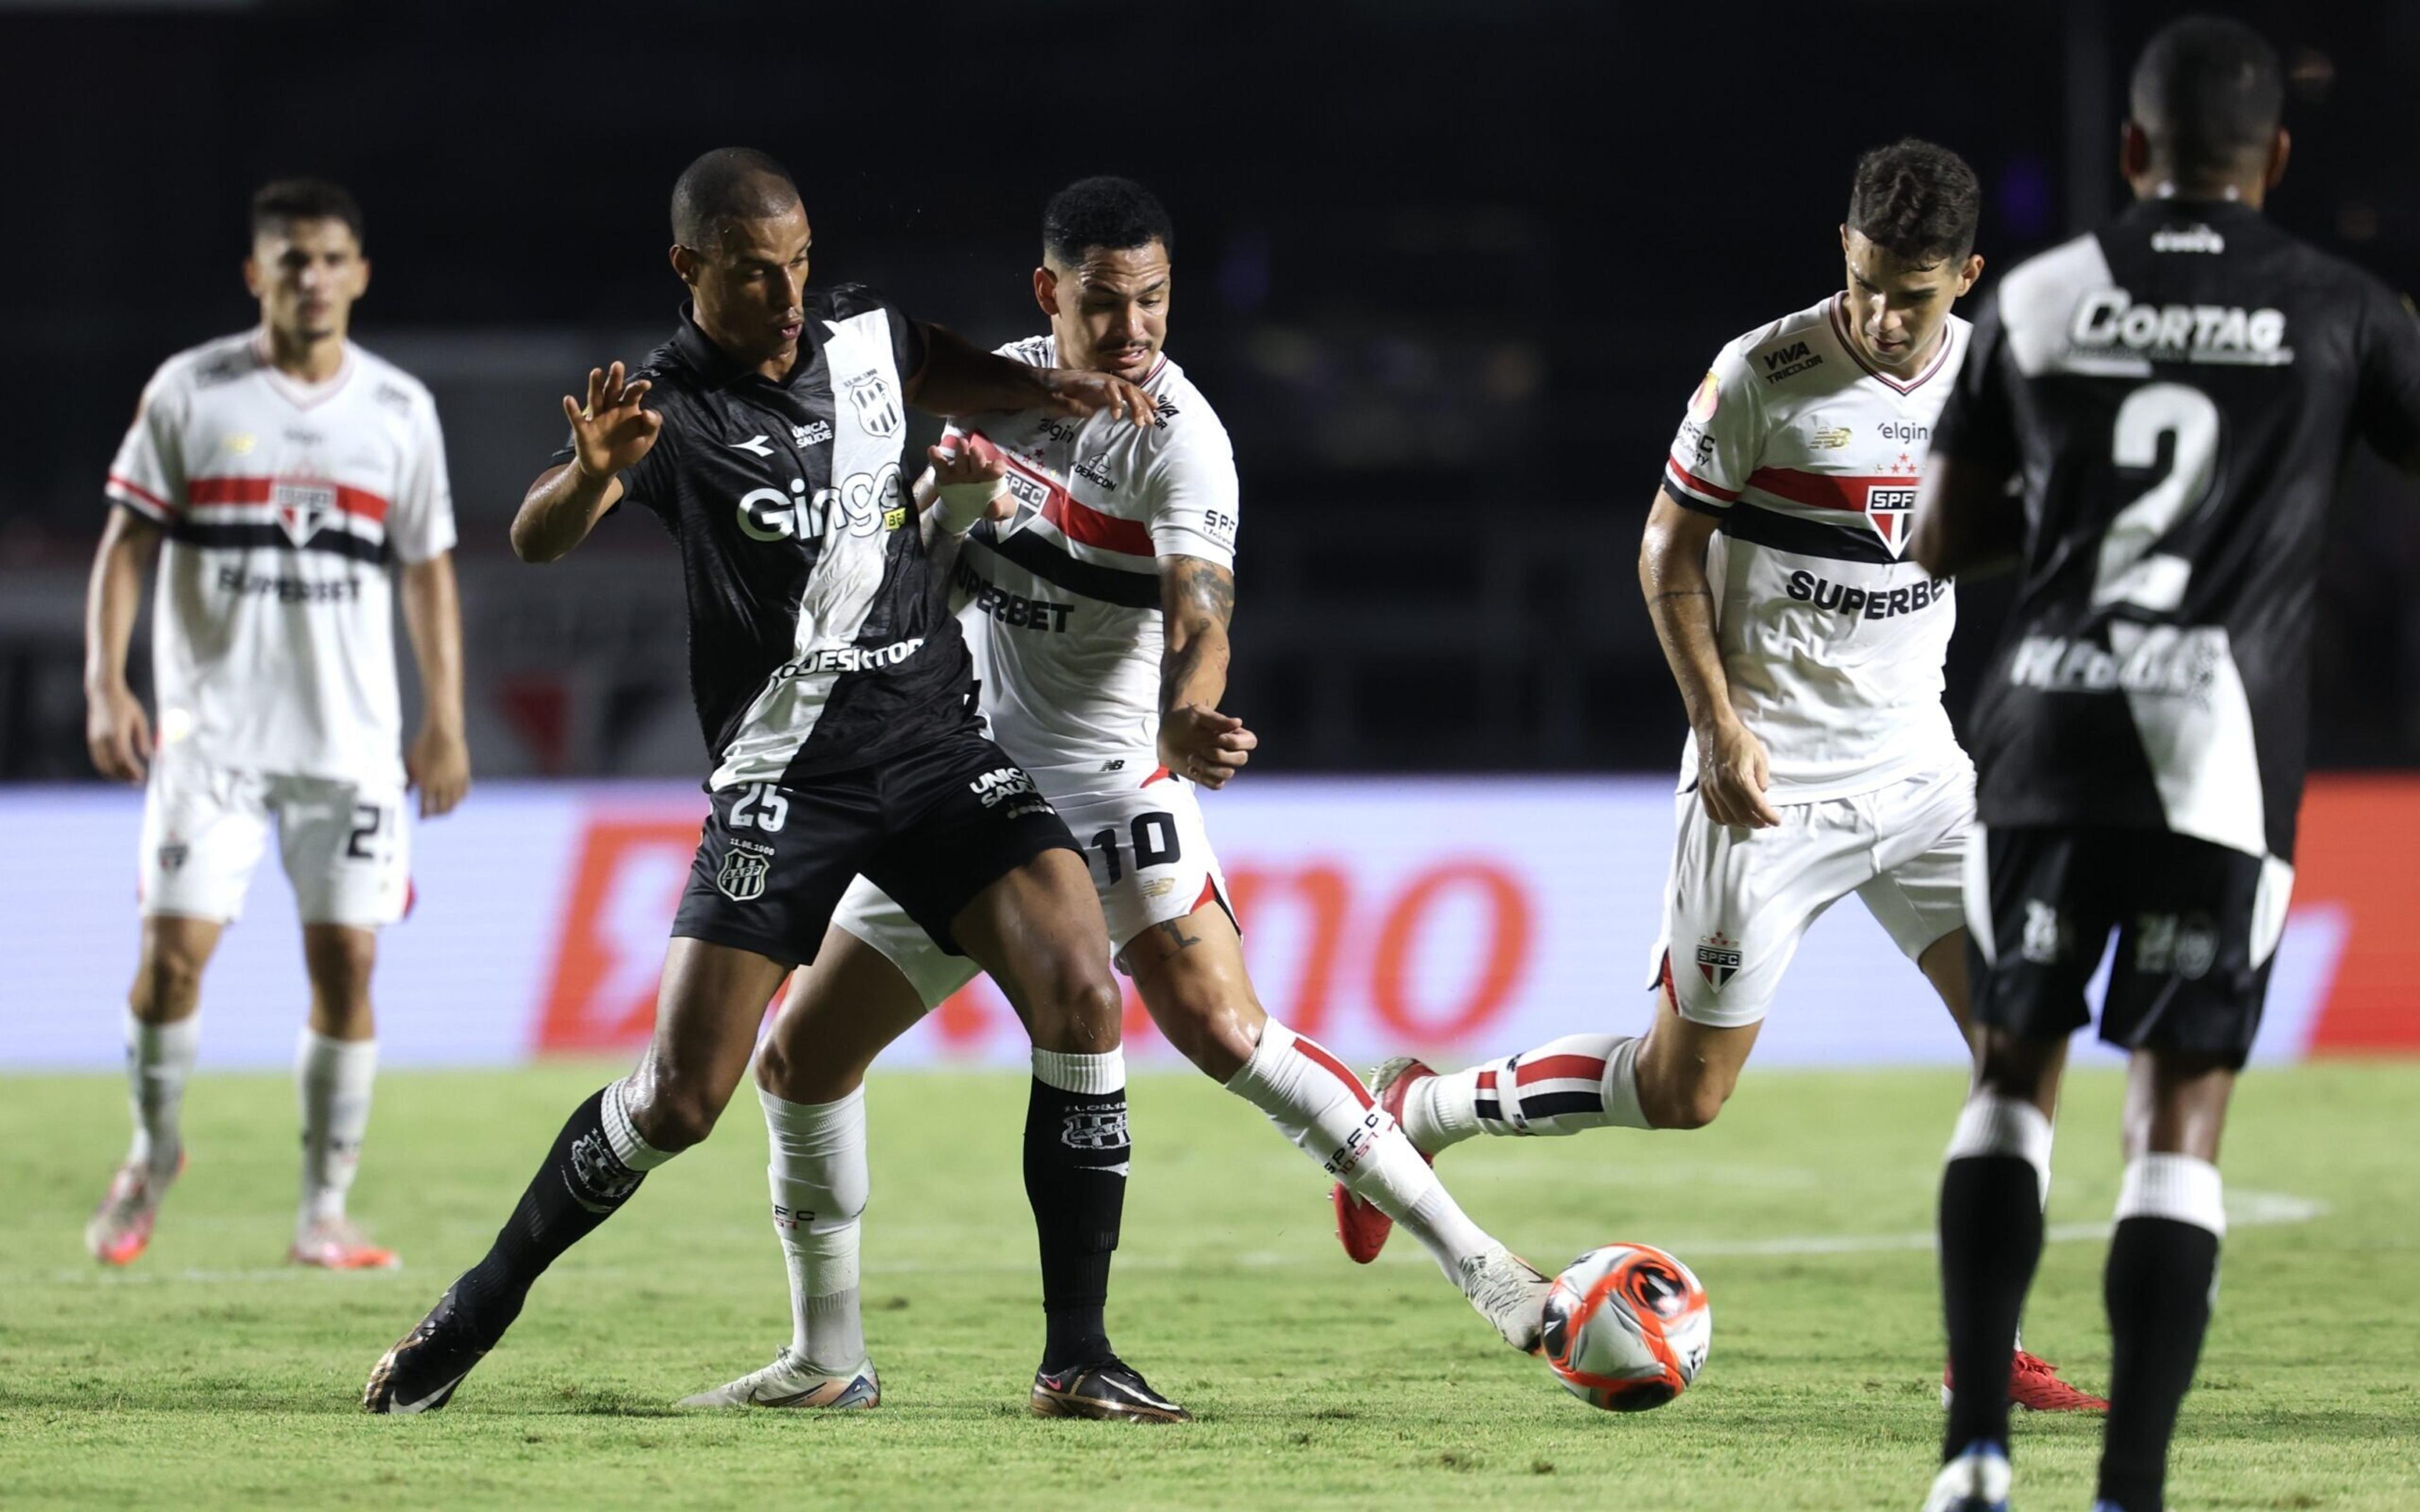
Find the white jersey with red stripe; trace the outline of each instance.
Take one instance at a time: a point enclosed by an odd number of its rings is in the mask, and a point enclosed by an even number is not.
[[[1010,465],[1009,485],[1018,502],[1014,519],[978,524],[960,555],[953,584],[993,737],[1049,788],[1061,773],[1119,773],[1137,782],[1156,767],[1162,628],[1156,559],[1183,554],[1232,570],[1240,494],[1230,440],[1220,422],[1177,364],[1163,356],[1141,385],[1158,403],[1158,424],[1146,429],[1104,413],[1078,420],[1034,410],[962,416],[950,429],[981,433],[998,446]],[[1056,366],[1055,338],[1045,335],[1004,346],[1000,353],[1037,366]]]
[[[393,648],[391,563],[419,563],[449,550],[457,538],[437,415],[427,388],[403,371],[348,342],[339,372],[324,383],[309,386],[275,370],[257,333],[218,339],[172,357],[156,372],[109,472],[109,498],[164,531],[151,628],[161,748],[222,768],[400,785],[402,725]]]
[[[1867,363],[1846,328],[1845,297],[1838,295],[1727,344],[1692,398],[1664,471],[1663,488],[1683,505],[1723,521],[1707,555],[1719,641],[1733,707],[1771,757],[1771,802],[1806,803],[1871,792],[1919,772],[1966,764],[1942,704],[1944,657],[1955,618],[1953,587],[1903,558],[1916,490],[1935,424],[1969,343],[1969,323],[1949,316],[1933,359],[1914,378],[1888,377]],[[1683,756],[1683,787],[1697,779],[1694,735]]]

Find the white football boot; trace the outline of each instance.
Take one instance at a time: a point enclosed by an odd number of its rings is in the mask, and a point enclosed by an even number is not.
[[[2012,1474],[2005,1451],[1997,1444],[1977,1441],[1942,1467],[1921,1512],[2009,1512]]]
[[[1540,1346],[1545,1302],[1553,1281],[1499,1243],[1480,1256],[1465,1257],[1458,1262],[1460,1289],[1477,1311],[1492,1324],[1508,1344],[1526,1353],[1536,1353]]]
[[[683,1408],[742,1408],[750,1406],[803,1409],[870,1409],[879,1404],[879,1382],[870,1360],[862,1360],[846,1372],[830,1373],[812,1365],[785,1347],[771,1364],[717,1388],[684,1397],[676,1405]]]

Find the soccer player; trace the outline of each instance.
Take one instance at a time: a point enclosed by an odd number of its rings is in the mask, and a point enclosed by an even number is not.
[[[1959,888],[1973,808],[1972,770],[1941,703],[1944,656],[1955,616],[1952,583],[1904,557],[1906,528],[1932,428],[1965,350],[1969,327],[1950,310],[1978,277],[1978,180],[1956,153],[1913,138],[1867,153],[1858,163],[1841,241],[1846,289],[1727,344],[1691,399],[1651,508],[1638,566],[1647,605],[1689,717],[1663,930],[1650,964],[1657,1011],[1645,1035],[1581,1034],[1448,1074],[1408,1058],[1382,1065],[1373,1084],[1419,1148],[1430,1156],[1473,1135],[1568,1135],[1589,1128],[1693,1129],[1711,1123],[1732,1091],[1798,942],[1817,916],[1854,893],[1937,991],[1963,1033],[1967,994]],[[1355,1259],[1373,1258],[1388,1236],[1387,1215],[1339,1194],[1341,1238]],[[2029,1355],[2014,1387],[2036,1408],[2098,1406]]]
[[[1195,790],[1223,788],[1249,761],[1257,737],[1218,707],[1225,691],[1239,490],[1228,435],[1205,399],[1164,351],[1171,298],[1173,228],[1156,198],[1129,179],[1094,177],[1063,189],[1047,206],[1032,290],[1049,332],[1001,348],[1019,363],[1111,373],[1139,383],[1156,404],[1160,424],[1143,432],[1097,416],[1072,424],[1041,409],[959,417],[917,492],[986,517],[957,548],[954,581],[991,730],[1085,842],[1119,964],[1169,1039],[1206,1073],[1263,1113],[1315,1163],[1413,1232],[1474,1304],[1518,1349],[1534,1347],[1548,1281],[1469,1222],[1356,1076],[1322,1046],[1269,1017],[1254,995]],[[812,968],[799,976],[759,1058],[757,1079],[770,1134],[773,1218],[790,1273],[795,1335],[771,1365],[681,1405],[871,1407],[879,1398],[858,1309],[860,1222],[868,1196],[862,1075],[882,1048],[972,978],[976,964],[943,951],[873,879],[852,883]],[[1037,1412],[1064,1412],[1076,1384],[1046,1371],[1032,1394]],[[1172,1402],[1134,1396],[1123,1416],[1165,1421],[1186,1416]]]
[[[2126,1160],[2104,1279],[2114,1362],[2096,1506],[2102,1512],[2160,1512],[2168,1443],[2211,1314],[2226,1221],[2216,1155],[2231,1088],[2253,1042],[2287,909],[2304,760],[2309,638],[2326,513],[2344,450],[2356,433],[2403,467],[2420,471],[2420,325],[2378,280],[2277,230],[2260,212],[2288,159],[2277,55],[2242,23],[2196,16],[2155,35],[2134,69],[2119,162],[2136,202],[2105,226],[2014,268],[1985,303],[1921,492],[1913,553],[1939,574],[2013,564],[2021,574],[2012,622],[1976,711],[1980,823],[1968,891],[1979,1073],[1948,1147],[1939,1205],[1946,1326],[1958,1381],[1996,1384],[2044,1237],[2040,1204],[2064,1043],[2090,1016],[2083,990],[2117,933],[2099,1034],[2132,1053],[2120,1141]],[[1998,1391],[1960,1391],[1951,1404],[1932,1512],[1978,1512],[2008,1504],[2007,1412]]]
[[[585,404],[565,398],[572,438],[530,488],[511,531],[516,553],[538,563],[564,556],[626,498],[654,512],[680,545],[688,590],[692,688],[713,761],[710,814],[671,932],[653,1041],[635,1070],[575,1109],[492,1247],[377,1365],[364,1395],[368,1411],[411,1412],[439,1408],[512,1322],[544,1268],[628,1201],[648,1171],[706,1137],[748,1063],[765,1009],[792,967],[814,960],[834,905],[856,873],[875,878],[943,949],[970,954],[996,976],[1033,1028],[1027,1185],[1043,1236],[1051,1338],[1044,1373],[1084,1371],[1087,1394],[1150,1393],[1107,1347],[1099,1287],[1120,1226],[1128,1150],[1117,993],[1108,969],[1105,927],[1074,838],[1024,772],[982,733],[958,623],[944,612],[900,471],[905,403],[954,413],[1003,408],[1152,423],[1149,396],[1115,374],[1033,366],[979,351],[946,331],[914,321],[861,285],[808,289],[810,225],[795,184],[774,159],[746,148],[708,151],[683,172],[672,194],[672,266],[692,296],[674,337],[628,378],[620,364],[590,374]]]
[[[302,1127],[302,1194],[290,1260],[335,1270],[391,1267],[396,1255],[366,1241],[345,1211],[368,1120],[377,1046],[369,987],[380,927],[401,918],[410,903],[406,783],[417,786],[423,818],[448,812],[469,788],[450,494],[436,409],[418,380],[347,340],[350,310],[369,282],[359,206],[340,186],[299,178],[271,183],[254,197],[245,283],[259,303],[258,327],[172,356],[153,376],[106,482],[112,509],[90,579],[86,616],[87,741],[96,766],[110,779],[147,786],[140,855],[141,952],[125,1026],[134,1141],[85,1233],[95,1257],[122,1267],[145,1251],[164,1196],[186,1164],[178,1115],[196,1055],[200,980],[225,928],[236,919],[273,825],[301,917],[311,999],[295,1062]],[[144,574],[159,559],[152,633],[157,730],[129,688],[124,673]],[[425,699],[407,760],[393,648],[393,579],[397,578]]]

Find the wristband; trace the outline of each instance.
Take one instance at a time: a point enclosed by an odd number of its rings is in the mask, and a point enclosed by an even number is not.
[[[991,503],[1008,491],[1004,477],[973,483],[939,485],[936,489],[936,506],[939,509],[943,529],[953,535],[965,535],[986,514]]]

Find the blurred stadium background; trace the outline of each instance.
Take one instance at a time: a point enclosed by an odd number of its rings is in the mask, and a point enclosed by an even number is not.
[[[14,158],[0,316],[12,334],[0,526],[0,1071],[112,1065],[132,947],[136,795],[98,785],[82,748],[81,607],[106,466],[147,373],[166,354],[254,318],[239,277],[247,194],[272,175],[333,176],[364,200],[377,275],[354,335],[430,383],[445,422],[458,517],[476,791],[458,815],[418,832],[419,912],[389,937],[379,988],[391,1062],[503,1063],[545,1051],[616,1051],[644,1034],[663,928],[701,810],[676,559],[650,520],[621,517],[567,563],[536,571],[511,559],[504,526],[561,430],[554,401],[593,363],[641,356],[669,331],[679,295],[662,262],[669,182],[697,150],[739,142],[783,157],[805,187],[822,280],[864,280],[986,344],[1029,332],[1038,207],[1054,187],[1093,171],[1131,173],[1160,193],[1179,227],[1171,349],[1235,436],[1247,498],[1231,707],[1264,737],[1251,775],[1209,805],[1272,1009],[1354,1056],[1408,1043],[1462,1055],[1633,1012],[1655,924],[1682,716],[1633,584],[1636,532],[1681,406],[1723,340],[1838,285],[1835,226],[1858,151],[1908,132],[1956,147],[1986,181],[1982,254],[2002,269],[2115,205],[2114,140],[2126,62],[2170,5],[1807,0],[1768,26],[1758,8],[1492,0],[1144,6],[932,4],[860,9],[604,0],[574,8],[292,0],[0,2],[0,89],[35,131]],[[2303,879],[2262,1056],[2420,1048],[2420,960],[2407,941],[2420,884],[2391,861],[2419,840],[2420,676],[2420,498],[2372,456],[2354,456],[2335,524],[2312,689],[2321,767],[2307,819]],[[2229,6],[2275,38],[2290,65],[2294,166],[2272,213],[2295,231],[2405,284],[2420,253],[2408,82],[2420,74],[2420,6],[2305,3]],[[1761,1057],[1838,1063],[1957,1058],[1927,991],[1856,909],[1817,930]],[[304,990],[281,878],[268,866],[206,985],[205,1067],[283,1062]],[[920,1032],[918,1057],[1022,1058],[1015,1025],[981,986]],[[1951,703],[1962,711],[2004,601],[1985,583],[1964,592]]]

